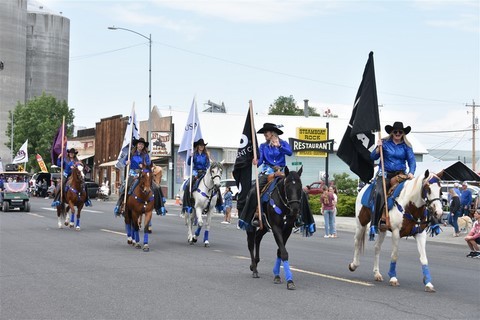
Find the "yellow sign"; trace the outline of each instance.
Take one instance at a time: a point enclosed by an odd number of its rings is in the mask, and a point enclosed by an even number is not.
[[[323,141],[327,140],[327,128],[296,128],[296,135],[297,139],[311,141]],[[305,151],[298,151],[296,156],[311,157],[327,157],[327,152],[314,150],[307,150]]]

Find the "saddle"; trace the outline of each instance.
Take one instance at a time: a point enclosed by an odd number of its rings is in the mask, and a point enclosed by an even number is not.
[[[387,193],[387,196],[390,197],[394,192],[396,188],[400,183],[405,181],[408,180],[408,175],[401,173],[397,175],[390,179],[390,187]]]

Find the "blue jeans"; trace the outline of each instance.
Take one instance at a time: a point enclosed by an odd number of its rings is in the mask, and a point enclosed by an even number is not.
[[[459,233],[458,221],[458,217],[462,216],[461,215],[461,211],[458,211],[453,214],[452,216],[451,212],[448,218],[448,222],[454,227],[455,233]]]
[[[336,234],[335,223],[335,219],[334,210],[324,210],[323,215],[324,215],[325,227],[325,235],[331,235]]]

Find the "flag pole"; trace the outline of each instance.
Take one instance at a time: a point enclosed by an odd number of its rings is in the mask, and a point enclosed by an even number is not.
[[[63,178],[64,178],[63,174],[64,152],[64,148],[65,130],[65,116],[63,116],[62,123],[62,128],[61,147],[61,174],[60,178],[61,178],[60,184],[61,182],[60,189],[60,201],[64,201],[62,200],[63,198]]]
[[[256,162],[258,161],[257,157],[256,142],[256,133],[254,129],[253,108],[252,100],[249,100],[249,109],[251,128],[252,141],[254,158]],[[257,202],[257,207],[259,214],[259,229],[262,230],[263,228],[263,224],[261,214],[260,191],[259,187],[258,172],[257,164],[255,163],[254,167],[255,169],[256,192]]]
[[[193,164],[194,142],[196,135],[197,130],[197,126],[195,125],[197,120],[196,119],[197,110],[196,97],[194,97],[194,104],[193,121],[192,126],[193,124],[193,134],[191,139],[190,146],[191,153],[189,156],[187,153],[187,162],[188,164],[188,159],[191,155],[192,157],[191,164],[189,170],[190,168],[189,177],[189,192],[191,197],[192,191],[192,186]]]
[[[381,167],[382,173],[382,181],[383,189],[384,201],[384,205],[386,217],[386,221],[387,227],[390,223],[389,222],[389,216],[387,200],[386,182],[385,179],[384,163],[383,152],[383,143],[379,146],[380,158]],[[380,141],[382,138],[381,133],[381,129],[378,133]]]
[[[125,176],[125,184],[124,195],[124,199],[123,203],[126,209],[127,194],[128,188],[128,178],[130,167],[130,163],[132,144],[132,139],[134,123],[134,117],[135,113],[134,109],[135,105],[135,102],[133,102],[132,110],[130,118],[131,123],[130,127],[130,131],[128,137],[130,137],[130,139],[127,157],[127,164]]]

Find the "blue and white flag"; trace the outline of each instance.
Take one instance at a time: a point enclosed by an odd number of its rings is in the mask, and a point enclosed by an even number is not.
[[[15,157],[12,162],[13,164],[24,163],[28,162],[28,153],[27,149],[28,145],[28,138],[17,153]]]
[[[130,151],[130,144],[133,138],[139,139],[139,127],[138,120],[135,113],[134,107],[133,105],[126,129],[121,149],[115,167],[121,170],[125,168],[125,162],[127,161],[128,155]]]
[[[199,140],[203,138],[201,130],[200,121],[198,115],[196,102],[194,97],[191,107],[184,129],[184,131],[181,143],[179,147],[178,152],[185,160],[185,169],[184,171],[185,175],[190,175],[190,171],[188,166],[186,163],[193,150],[193,144]]]

